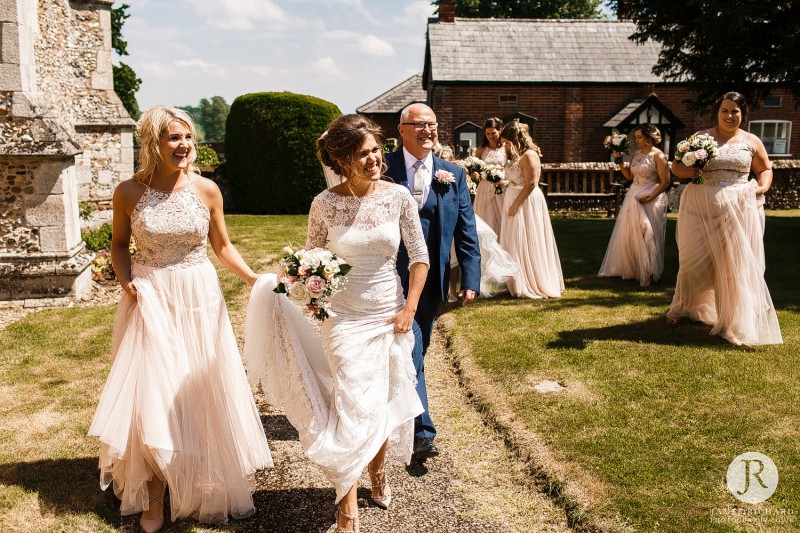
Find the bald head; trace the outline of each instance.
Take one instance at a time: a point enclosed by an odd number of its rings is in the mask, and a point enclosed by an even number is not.
[[[398,130],[403,141],[404,148],[412,155],[418,159],[424,159],[431,151],[438,139],[437,135],[436,116],[430,107],[422,103],[414,103],[405,107],[402,111]]]

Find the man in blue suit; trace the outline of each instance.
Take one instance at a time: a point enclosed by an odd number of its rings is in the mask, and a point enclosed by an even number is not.
[[[455,249],[462,275],[459,296],[462,306],[473,301],[477,295],[480,284],[480,255],[474,215],[464,169],[433,155],[432,150],[437,140],[438,126],[434,112],[426,104],[416,103],[408,106],[402,111],[398,129],[403,142],[403,148],[385,156],[388,167],[385,178],[409,188],[418,203],[421,222],[430,257],[430,269],[415,315],[414,333],[416,342],[413,354],[418,383],[417,391],[426,412],[415,419],[414,460],[423,460],[439,454],[434,441],[436,431],[429,414],[424,371],[424,357],[430,342],[434,322],[440,305],[447,301],[449,283],[451,243],[455,242]],[[406,247],[401,246],[397,261],[397,269],[406,295],[408,290],[409,265]]]

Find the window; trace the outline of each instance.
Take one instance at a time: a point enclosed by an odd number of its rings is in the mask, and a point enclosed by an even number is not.
[[[782,103],[782,96],[776,96],[770,95],[772,96],[767,96],[764,100],[763,107],[772,107],[774,108],[781,107]]]
[[[499,95],[499,104],[502,106],[516,106],[517,102],[517,95]]]
[[[790,147],[789,145],[792,123],[789,121],[779,121],[781,120],[765,121],[752,121],[749,125],[749,131],[759,137],[764,144],[768,154],[773,155],[788,155]]]

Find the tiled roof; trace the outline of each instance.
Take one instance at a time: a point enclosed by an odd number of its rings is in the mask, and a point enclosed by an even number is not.
[[[426,58],[426,71],[433,81],[550,82],[659,83],[661,79],[652,74],[651,70],[658,57],[660,45],[651,41],[639,46],[627,38],[637,29],[631,21],[601,20],[480,19],[456,18],[454,23],[440,23],[432,19],[428,26],[428,40],[429,54]]]
[[[399,112],[407,105],[413,102],[427,102],[427,94],[422,85],[422,74],[418,73],[367,103],[357,108],[357,112],[362,113],[394,113]]]

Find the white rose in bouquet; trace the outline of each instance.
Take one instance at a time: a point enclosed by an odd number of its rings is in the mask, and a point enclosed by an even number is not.
[[[296,282],[289,287],[287,292],[290,299],[299,304],[304,305],[309,304],[311,300],[311,297],[306,288],[304,282]]]
[[[685,166],[690,167],[694,165],[697,160],[695,153],[690,151],[683,155],[681,159],[681,161]]]

